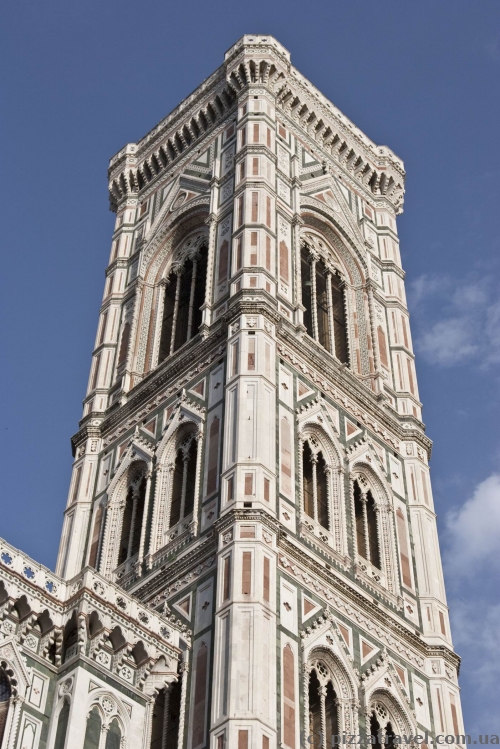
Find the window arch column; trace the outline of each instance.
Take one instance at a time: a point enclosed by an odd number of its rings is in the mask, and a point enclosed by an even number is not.
[[[146,532],[148,520],[151,485],[151,481],[152,475],[150,470],[146,475],[146,482],[144,504],[141,531],[137,564],[137,569],[139,572],[144,558],[144,552]]]
[[[332,282],[333,269],[329,266],[326,266],[326,273],[325,271],[326,279],[327,301],[329,336],[329,349],[331,353],[335,354],[335,343],[334,320],[333,305]]]
[[[173,270],[176,277],[175,285],[176,284],[174,301],[174,305],[172,321],[172,327],[170,336],[169,355],[170,355],[174,352],[176,335],[176,330],[180,296],[181,280],[183,270],[182,266],[178,266]]]
[[[191,340],[192,335],[193,319],[193,314],[195,295],[197,278],[197,274],[199,255],[195,254],[192,258],[192,271],[190,292],[188,313],[187,336],[187,341]]]
[[[317,304],[316,272],[316,266],[318,259],[318,255],[309,251],[310,278],[311,288],[311,313],[313,337],[315,341],[318,341],[318,327]]]
[[[153,335],[153,344],[150,359],[150,369],[154,368],[159,364],[160,345],[162,334],[162,322],[164,313],[165,295],[168,282],[166,278],[162,278],[159,283],[157,290],[157,301]]]

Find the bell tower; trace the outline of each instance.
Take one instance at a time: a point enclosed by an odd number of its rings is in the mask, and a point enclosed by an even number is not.
[[[388,147],[376,145],[292,66],[289,53],[272,36],[246,35],[227,51],[222,66],[140,141],[126,146],[109,162],[109,197],[116,219],[82,419],[73,440],[74,464],[54,584],[65,591],[67,616],[74,616],[83,669],[104,668],[117,693],[141,701],[141,717],[117,720],[121,739],[148,749],[325,749],[345,734],[393,746],[398,735],[459,735],[463,730],[457,677],[459,660],[452,647],[429,472],[430,443],[422,422],[397,228],[404,201],[404,164]],[[107,633],[97,648],[96,623],[88,607],[72,613],[71,594],[82,575],[95,590],[111,590],[96,616]],[[93,749],[91,720],[105,722],[105,707],[90,702],[86,719],[67,718],[77,746]],[[106,605],[128,616],[129,639],[122,641]],[[146,622],[152,629],[146,645],[134,629]],[[51,678],[67,663],[64,649]],[[67,639],[61,617],[61,641]]]

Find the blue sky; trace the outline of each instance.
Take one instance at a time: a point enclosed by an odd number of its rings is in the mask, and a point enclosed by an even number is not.
[[[3,7],[0,47],[2,162],[2,271],[0,283],[1,409],[1,536],[53,568],[71,465],[70,438],[80,419],[112,230],[112,214],[108,212],[106,171],[109,158],[126,143],[139,139],[222,62],[224,51],[245,33],[271,33],[291,51],[293,64],[377,143],[389,145],[404,161],[408,172],[405,212],[399,223],[424,417],[434,448],[431,466],[456,648],[463,657],[461,681],[466,727],[470,732],[499,733],[498,704],[500,661],[500,616],[498,551],[500,547],[500,487],[499,384],[500,344],[499,166],[498,147],[500,47],[500,5],[497,0],[340,1],[336,0],[237,3],[219,2],[163,3],[156,0],[98,0],[30,2],[18,0]]]

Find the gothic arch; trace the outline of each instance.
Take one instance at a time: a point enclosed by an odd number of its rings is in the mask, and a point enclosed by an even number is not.
[[[110,578],[118,563],[124,516],[127,503],[127,495],[130,488],[138,489],[139,484],[143,479],[146,483],[145,489],[144,506],[142,516],[141,545],[143,545],[145,521],[147,517],[147,505],[149,498],[149,490],[152,461],[152,452],[138,448],[132,443],[127,450],[126,454],[109,486],[107,494],[108,498],[100,565],[100,572],[106,577]]]
[[[154,368],[157,364],[159,352],[165,291],[171,272],[177,267],[181,267],[184,262],[201,248],[209,246],[209,230],[206,224],[208,213],[206,205],[192,207],[189,203],[182,215],[177,213],[167,217],[162,225],[147,239],[143,250],[139,276],[143,281],[136,299],[132,337],[134,341],[134,370],[141,374]],[[211,261],[208,257],[205,285],[205,291],[209,285],[207,281],[211,276]]]
[[[379,687],[375,687],[372,692],[365,695],[366,703],[366,713],[368,729],[370,731],[370,721],[374,716],[383,732],[386,728],[389,722],[394,733],[398,735],[415,735],[417,732],[416,724],[408,707],[388,689]]]
[[[167,535],[171,524],[171,515],[176,465],[180,452],[190,461],[195,458],[195,466],[188,465],[187,470],[194,470],[193,501],[191,525],[192,531],[196,533],[200,488],[203,417],[199,414],[193,414],[186,405],[180,405],[173,415],[165,433],[157,449],[157,468],[153,510],[150,547],[147,564],[151,563],[152,555],[168,543]],[[180,512],[179,521],[187,516],[184,505]],[[172,532],[178,535],[179,528]]]
[[[355,553],[364,560],[358,562],[356,567],[369,576],[374,582],[379,583],[394,595],[398,595],[399,589],[397,570],[398,565],[395,541],[394,515],[391,490],[383,475],[367,462],[365,456],[350,465],[349,479],[352,528],[355,536]],[[374,549],[375,553],[373,561],[370,549]],[[364,552],[362,547],[364,537]]]
[[[330,535],[325,541],[343,556],[347,550],[346,535],[343,469],[340,446],[326,430],[312,418],[299,424],[299,472],[300,514],[301,522],[316,535],[324,535],[325,529]],[[322,492],[326,492],[327,514],[327,522],[322,518],[320,510],[323,498],[321,496]],[[307,464],[311,460],[310,471]],[[310,491],[307,490],[310,483]]]
[[[309,723],[309,692],[312,672],[315,672],[318,681],[321,686],[326,687],[327,683],[331,682],[335,692],[337,712],[336,717],[336,725],[339,735],[342,731],[357,733],[358,723],[357,718],[358,696],[358,685],[353,675],[338,656],[327,645],[319,645],[311,648],[305,655],[303,691],[304,707],[304,721],[306,728]]]
[[[340,225],[326,206],[315,204],[320,202],[311,199],[308,204],[308,200],[303,200],[301,207],[304,224],[301,230],[301,249],[304,244],[313,249],[345,282],[344,293],[345,319],[347,337],[348,359],[350,367],[359,374],[366,375],[373,371],[373,350],[375,343],[372,339],[367,284],[369,275],[366,260],[366,253],[361,243],[361,238]],[[301,289],[300,273],[297,273],[297,290]],[[354,311],[357,318],[357,337],[354,323]],[[370,333],[371,347],[367,342],[367,334]]]
[[[343,266],[340,270],[346,273],[346,281],[356,286],[365,283],[368,276],[368,268],[366,260],[366,253],[361,235],[351,229],[344,222],[340,223],[338,217],[325,205],[308,196],[301,196],[301,217],[304,222],[301,231],[301,237],[307,233],[314,234],[320,238],[329,245],[330,250],[341,262]]]
[[[127,749],[131,720],[129,714],[118,696],[104,689],[99,689],[93,691],[88,695],[85,710],[87,721],[93,709],[97,709],[101,722],[102,729],[107,733],[112,723],[115,719],[121,732],[121,741],[120,745],[121,749]]]

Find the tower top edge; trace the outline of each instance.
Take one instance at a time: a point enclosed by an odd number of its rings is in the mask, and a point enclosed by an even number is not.
[[[141,154],[147,152],[156,140],[179,121],[191,116],[191,112],[203,104],[210,92],[214,92],[221,84],[225,84],[233,63],[238,64],[238,60],[245,59],[245,53],[261,53],[266,52],[275,58],[284,74],[284,81],[290,86],[299,90],[313,102],[317,102],[323,108],[324,116],[338,122],[339,126],[345,131],[346,136],[354,137],[370,159],[389,159],[404,179],[404,162],[390,147],[375,143],[358,127],[326,96],[291,63],[291,54],[273,35],[259,34],[246,34],[241,37],[225,52],[223,63],[173,109],[162,120],[135,143],[131,142],[122,147],[109,161],[109,173],[113,172],[118,163],[126,157],[141,158]]]

